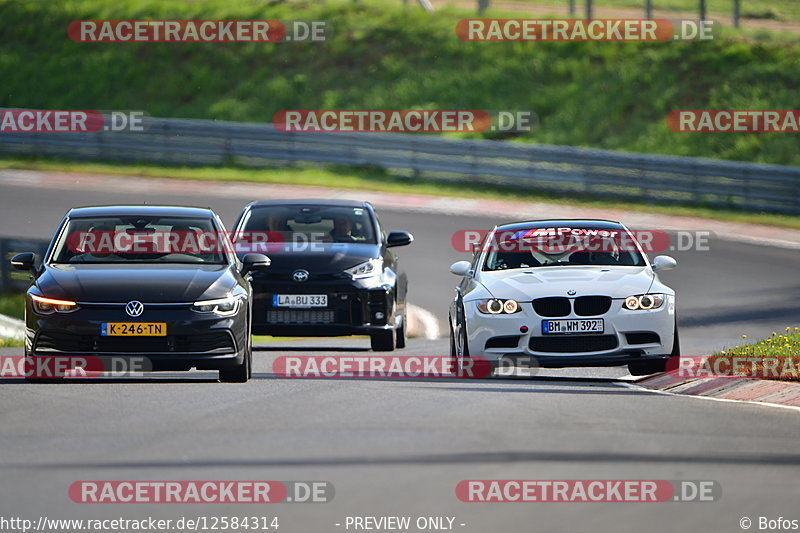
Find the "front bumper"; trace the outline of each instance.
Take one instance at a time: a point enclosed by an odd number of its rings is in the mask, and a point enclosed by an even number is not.
[[[327,337],[334,336],[362,335],[395,328],[403,312],[403,303],[395,301],[395,291],[393,286],[387,284],[365,287],[355,282],[350,283],[345,280],[326,281],[327,280],[298,283],[254,279],[252,283],[254,295],[253,308],[253,333],[262,335]],[[277,294],[303,294],[328,295],[328,305],[323,308],[293,308],[275,307],[273,297]]]
[[[102,306],[84,307],[72,313],[41,315],[36,314],[29,308],[26,313],[26,349],[30,356],[90,356],[102,359],[116,359],[121,361],[132,358],[143,359],[147,369],[158,370],[219,369],[241,364],[245,354],[244,348],[248,345],[246,314],[244,306],[234,315],[226,317],[202,314],[183,308],[146,306],[146,311],[141,317],[131,318],[118,306]],[[101,326],[103,322],[149,322],[166,323],[167,335],[158,337],[100,336]]]
[[[536,314],[530,302],[522,303],[520,313],[511,314],[487,315],[478,312],[474,301],[465,302],[466,327],[470,354],[480,356],[492,361],[515,361],[522,366],[562,367],[583,366],[618,366],[634,361],[658,360],[668,358],[673,347],[675,320],[675,297],[669,294],[663,305],[659,309],[633,311],[622,309],[622,300],[613,300],[611,307],[605,314],[594,316],[579,316],[573,313],[562,317],[544,317]],[[603,334],[555,335],[542,334],[542,321],[550,319],[590,319],[601,318],[605,321]],[[527,332],[521,332],[522,327],[527,327]]]

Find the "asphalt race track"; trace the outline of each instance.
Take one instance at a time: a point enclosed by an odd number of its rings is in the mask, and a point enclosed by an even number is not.
[[[797,411],[650,393],[625,384],[623,369],[558,370],[528,378],[380,380],[283,379],[272,374],[272,361],[281,355],[364,354],[368,341],[341,339],[258,345],[253,380],[246,385],[216,384],[215,374],[159,375],[142,379],[28,385],[14,380],[0,384],[0,447],[4,492],[0,501],[0,515],[30,518],[117,518],[225,516],[279,516],[282,532],[345,531],[346,516],[451,516],[456,530],[486,533],[608,531],[741,531],[739,520],[747,515],[757,524],[758,516],[797,518],[800,425]],[[701,354],[779,329],[800,324],[797,251],[711,239],[709,251],[674,252],[679,267],[662,278],[676,289],[684,354]],[[192,480],[234,480],[330,481],[336,489],[332,503],[260,505],[79,505],[68,499],[68,486],[78,480]],[[466,479],[611,479],[716,480],[723,490],[719,501],[690,503],[462,503],[455,496],[456,483]],[[410,277],[410,301],[437,314],[443,327],[455,280],[447,266],[464,256],[450,248],[450,238],[455,230],[483,228],[505,219],[406,213],[378,205],[386,228],[412,231],[417,242],[400,252]],[[0,235],[48,238],[69,206],[141,201],[212,206],[230,226],[247,198],[204,198],[190,194],[116,194],[112,191],[63,190],[0,185]],[[412,339],[403,355],[445,355],[448,341]],[[22,350],[6,349],[0,354],[19,354]]]

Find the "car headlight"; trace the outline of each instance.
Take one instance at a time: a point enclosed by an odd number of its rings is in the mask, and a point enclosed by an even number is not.
[[[54,312],[61,313],[68,313],[76,311],[79,308],[75,301],[60,300],[42,297],[35,295],[31,295],[33,309],[40,314],[50,314]]]
[[[381,259],[374,259],[374,258],[365,262],[344,270],[352,279],[356,280],[380,276],[382,273],[383,267],[383,263]]]
[[[220,315],[232,315],[237,311],[240,298],[233,296],[219,299],[206,300],[194,302],[192,309],[193,310],[200,313],[212,313]]]
[[[513,314],[521,311],[521,307],[517,301],[512,299],[503,300],[499,299],[482,299],[476,301],[477,309],[484,314]]]
[[[623,303],[623,308],[630,310],[644,310],[655,309],[661,307],[665,300],[665,295],[661,293],[647,293],[649,294],[633,295],[626,298]]]

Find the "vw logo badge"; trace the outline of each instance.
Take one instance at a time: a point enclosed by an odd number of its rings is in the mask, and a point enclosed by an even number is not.
[[[574,296],[576,293],[576,291],[571,289],[567,291],[567,295],[572,296]]]
[[[128,315],[132,317],[138,317],[143,313],[144,307],[142,303],[134,300],[127,303],[125,307],[125,310]]]
[[[306,270],[301,270],[303,269],[299,270],[296,270],[292,275],[293,280],[297,282],[304,282],[308,280],[309,278],[309,272]]]

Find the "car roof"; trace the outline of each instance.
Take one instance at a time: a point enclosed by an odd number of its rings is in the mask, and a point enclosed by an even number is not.
[[[625,228],[620,222],[600,219],[544,219],[510,223],[497,226],[497,231],[509,231],[538,228],[579,227],[589,227],[598,229],[615,230],[624,230]]]
[[[250,207],[282,206],[296,205],[344,207],[365,207],[370,204],[364,201],[343,199],[315,199],[303,198],[301,199],[277,199],[254,201],[247,205]]]
[[[71,218],[104,217],[102,216],[136,216],[189,217],[206,218],[213,217],[214,213],[210,208],[206,207],[172,206],[164,205],[109,205],[105,206],[89,206],[73,208],[66,214]]]

